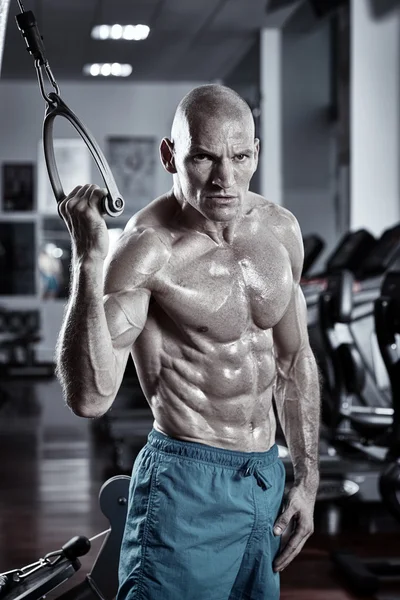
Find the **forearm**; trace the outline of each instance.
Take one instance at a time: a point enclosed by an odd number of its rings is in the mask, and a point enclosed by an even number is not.
[[[115,359],[111,337],[107,324],[103,302],[103,260],[97,260],[81,262],[74,260],[73,265],[73,274],[71,294],[57,344],[56,356],[57,374],[62,386],[67,404],[77,415],[91,417],[103,414],[113,401],[116,387]]]
[[[279,418],[288,446],[292,461],[294,470],[295,485],[300,484],[305,485],[316,492],[319,481],[319,436],[320,414],[320,392],[318,368],[311,349],[307,349],[299,352],[290,362],[277,362],[277,377],[275,387],[275,400]]]

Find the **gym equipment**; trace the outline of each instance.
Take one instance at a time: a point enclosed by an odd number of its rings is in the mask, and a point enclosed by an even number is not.
[[[351,333],[354,338],[365,363],[373,376],[379,383],[379,396],[383,387],[388,387],[387,379],[375,340],[371,339],[371,333],[374,329],[373,316],[373,303],[380,293],[380,288],[384,274],[396,261],[400,253],[400,224],[385,231],[381,237],[376,243],[374,249],[358,267],[353,286],[353,315],[351,327]],[[308,325],[309,339],[323,377],[323,422],[330,426],[330,417],[334,415],[336,402],[332,384],[332,370],[331,361],[327,360],[326,343],[321,334],[319,308],[319,297],[328,287],[328,275],[321,279],[311,280],[302,287],[307,303]],[[340,262],[346,264],[344,258]]]
[[[389,268],[400,252],[400,224],[384,231],[378,241],[370,233],[363,229],[354,232],[350,232],[343,237],[327,262],[325,272],[316,275],[310,279],[302,279],[302,289],[306,299],[308,309],[311,310],[316,307],[319,296],[326,288],[327,278],[330,274],[344,270],[352,272],[360,285],[360,289],[365,289],[371,286],[378,290],[382,280],[375,281],[375,278],[381,277]],[[315,314],[311,313],[311,322],[315,321]]]
[[[400,225],[398,224],[384,231],[373,252],[370,253],[362,264],[361,273],[363,279],[381,275],[393,267],[394,262],[400,254]],[[356,276],[360,279],[359,275]]]
[[[43,144],[46,166],[53,191],[58,204],[66,197],[62,187],[56,163],[53,142],[53,127],[54,119],[58,116],[66,118],[74,127],[89,149],[105,183],[108,193],[102,202],[102,212],[116,218],[122,214],[124,207],[124,201],[118,189],[108,164],[101,150],[93,136],[61,98],[59,86],[53,74],[46,56],[43,38],[40,34],[33,11],[25,11],[21,0],[17,0],[21,13],[16,16],[17,25],[27,45],[27,49],[34,59],[41,94],[46,103],[46,107],[43,128]],[[54,91],[47,94],[44,86],[43,69]]]
[[[352,328],[358,319],[365,320],[368,315],[373,316],[373,303],[368,303],[359,316],[353,309],[353,298],[354,276],[349,270],[331,276],[328,280],[328,289],[319,297],[319,312],[321,333],[330,369],[328,369],[328,384],[333,401],[330,418],[332,444],[344,443],[382,459],[382,453],[372,449],[372,443],[384,448],[388,445],[385,435],[392,423],[393,410],[390,406],[391,400],[388,391],[379,388],[373,372],[355,338]],[[372,325],[370,331],[371,335],[373,331]]]
[[[315,235],[308,235],[303,238],[304,254],[304,260],[302,273],[302,277],[306,277],[309,272],[324,249],[325,247],[325,243],[319,235],[313,234]]]
[[[314,304],[318,301],[319,294],[326,289],[326,278],[331,274],[345,270],[352,272],[356,280],[361,283],[360,289],[366,289],[373,287],[379,290],[381,279],[377,282],[376,278],[382,277],[400,254],[400,223],[385,230],[378,240],[365,230],[360,230],[346,234],[341,240],[327,262],[327,267],[324,273],[316,275],[310,280],[305,279],[302,283],[302,288],[307,300],[307,306]]]
[[[326,289],[328,276],[334,272],[346,269],[356,271],[358,276],[361,274],[361,267],[364,259],[376,250],[378,242],[370,233],[362,229],[354,232],[349,232],[343,236],[327,261],[325,271],[310,278],[302,278],[301,283],[302,290],[306,300],[309,336],[311,346],[325,381],[327,368],[325,361],[322,341],[320,335],[318,315],[318,300],[321,293]],[[325,389],[324,396],[328,393]]]
[[[349,232],[343,236],[337,248],[333,253],[327,262],[326,269],[326,273],[331,273],[345,269],[349,270],[355,274],[362,273],[362,267],[360,268],[364,261],[365,257],[371,255],[375,250],[378,243],[374,236],[365,229],[361,229],[354,232]]]
[[[40,334],[40,316],[38,310],[11,310],[1,307],[0,310],[0,374],[2,380],[20,378],[49,378],[54,376],[54,363],[49,363],[37,362],[36,357],[36,346],[41,339]]]
[[[353,232],[349,232],[342,237],[328,258],[326,262],[325,270],[316,274],[309,278],[305,277],[302,278],[302,286],[304,294],[311,293],[320,293],[324,288],[324,279],[331,273],[345,269],[358,273],[360,266],[367,256],[371,255],[379,242],[374,236],[364,229],[361,229]]]
[[[320,453],[321,481],[334,475],[340,482],[343,478],[358,484],[359,489],[355,498],[363,502],[378,502],[380,498],[378,486],[380,472],[387,445],[386,436],[392,421],[392,411],[389,394],[378,387],[373,371],[367,359],[365,346],[362,350],[354,333],[359,318],[364,329],[363,345],[370,344],[373,326],[368,319],[373,319],[373,299],[377,296],[374,290],[371,300],[371,290],[365,304],[361,304],[361,313],[357,314],[354,305],[354,276],[349,270],[329,276],[327,290],[321,295],[319,303],[319,313],[320,334],[325,355],[326,373],[326,387],[329,393],[323,395],[324,425],[321,429]]]
[[[389,375],[393,407],[393,422],[388,439],[389,443],[384,465],[380,475],[379,488],[382,499],[389,512],[400,522],[400,360],[400,354],[398,345],[400,330],[400,271],[388,273],[382,285],[380,297],[376,300],[374,313],[376,331],[380,350]],[[350,588],[356,594],[365,595],[378,594],[377,598],[385,598],[380,595],[384,582],[400,583],[400,558],[389,559],[377,558],[363,560],[351,553],[344,550],[333,553],[332,560]],[[391,600],[400,599],[400,594],[390,596]]]
[[[308,309],[312,310],[317,304],[319,296],[326,288],[327,278],[330,274],[344,270],[352,272],[360,285],[360,289],[365,289],[372,286],[378,291],[381,284],[381,279],[375,280],[383,275],[390,267],[400,252],[400,224],[399,224],[384,231],[378,241],[370,233],[363,229],[347,233],[341,240],[327,261],[325,272],[316,275],[310,279],[302,279],[302,289],[306,299]],[[315,318],[315,314],[310,315],[312,322]]]
[[[76,536],[70,540],[59,550],[50,553],[38,561],[27,566],[0,574],[0,600],[39,600],[75,574],[81,566],[78,557],[87,554],[91,547],[91,541],[106,534],[105,539],[92,568],[84,581],[60,596],[58,600],[96,600],[114,600],[118,587],[118,566],[123,533],[126,519],[130,478],[125,476],[117,476],[107,481],[102,487],[99,494],[100,506],[104,515],[108,518],[111,528],[89,539],[83,536]]]
[[[375,301],[375,320],[377,336],[380,350],[389,376],[393,408],[393,423],[389,438],[388,452],[386,458],[390,463],[380,478],[380,491],[386,505],[395,518],[400,519],[400,382],[400,353],[399,349],[400,321],[400,271],[388,273],[382,285],[381,296]]]

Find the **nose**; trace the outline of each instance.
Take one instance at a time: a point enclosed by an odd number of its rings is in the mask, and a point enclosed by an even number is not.
[[[216,163],[213,171],[212,178],[212,184],[224,189],[228,189],[233,186],[235,182],[234,173],[234,169],[232,163],[229,159],[225,159]]]

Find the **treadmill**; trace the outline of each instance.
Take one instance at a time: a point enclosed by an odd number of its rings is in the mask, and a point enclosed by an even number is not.
[[[307,302],[307,307],[315,306],[318,300],[319,295],[326,287],[326,279],[328,275],[336,271],[346,269],[355,273],[359,271],[359,266],[362,264],[366,257],[371,255],[379,242],[371,233],[364,229],[361,229],[353,232],[349,232],[342,237],[330,256],[327,261],[325,270],[311,277],[307,277],[302,276],[301,284],[302,290]]]
[[[393,423],[389,438],[388,451],[385,457],[379,482],[379,487],[384,507],[400,522],[400,374],[400,357],[398,345],[400,330],[400,270],[388,272],[382,285],[381,294],[375,303],[375,329],[377,333],[381,354],[385,364],[390,382],[393,407]],[[340,549],[332,553],[332,559],[341,577],[353,593],[364,597],[374,595],[375,599],[400,600],[400,556],[390,557],[383,555],[367,558],[363,558],[345,549]],[[393,521],[392,527],[396,525]]]
[[[375,239],[370,233],[363,229],[354,232],[350,232],[343,237],[327,262],[325,272],[316,275],[311,278],[302,278],[301,285],[309,313],[309,324],[313,324],[317,316],[317,312],[311,311],[317,306],[319,295],[327,288],[327,279],[331,274],[345,270],[352,272],[358,283],[358,290],[373,289],[379,289],[382,282],[383,276],[393,262],[399,252],[400,236],[400,223],[385,230],[379,239]]]
[[[315,307],[316,316],[313,323],[309,324],[310,341],[324,377],[323,404],[323,418],[331,427],[336,426],[339,412],[341,416],[340,429],[336,438],[326,426],[322,426],[320,444],[320,460],[321,484],[317,500],[334,500],[354,496],[353,500],[365,502],[379,502],[378,479],[385,447],[373,444],[376,435],[384,433],[390,425],[392,412],[388,381],[375,337],[374,326],[374,301],[379,295],[384,273],[395,265],[400,255],[400,224],[385,231],[379,240],[375,241],[364,232],[347,235],[334,255],[328,262],[335,273],[329,277],[324,276],[322,289],[331,295],[337,293],[330,318],[334,322],[351,323],[344,339],[352,339],[357,348],[359,361],[350,366],[346,375],[348,381],[361,387],[364,395],[356,401],[355,394],[339,394],[340,404],[338,408],[338,380],[340,371],[334,368],[331,360],[327,360],[326,320],[320,319],[323,293],[316,294]],[[357,415],[358,429],[353,436],[353,452],[349,452],[350,446],[340,442],[350,438],[353,432],[348,422],[349,412],[353,414],[353,428]],[[342,264],[349,264],[353,270],[347,270],[347,286],[338,286],[337,281],[342,276],[338,267]],[[281,451],[290,482],[292,477],[292,468],[289,458],[284,456],[287,451],[282,445]],[[364,261],[360,261],[359,245],[372,249]],[[370,435],[367,445],[361,444],[357,450],[357,437]],[[344,259],[349,250],[349,263]]]
[[[380,286],[375,290],[371,284],[359,290],[353,274],[348,270],[329,276],[327,289],[318,300],[321,334],[328,363],[330,367],[327,385],[330,389],[332,406],[321,430],[320,464],[322,482],[326,476],[336,479],[337,483],[351,481],[359,487],[353,499],[365,502],[380,502],[379,481],[383,463],[387,454],[393,422],[393,410],[388,377],[381,386],[371,356],[371,340],[375,339],[374,314],[374,301],[380,294]],[[396,266],[393,253],[391,266]],[[398,255],[400,252],[400,243],[398,242]],[[325,396],[322,403],[328,402]]]
[[[346,253],[339,248],[336,256],[328,261],[332,269],[331,273],[326,274],[315,282],[302,284],[307,304],[308,331],[310,343],[323,376],[323,396],[328,404],[332,404],[330,380],[332,376],[330,366],[326,359],[326,349],[321,334],[318,305],[319,297],[327,288],[329,275],[346,270],[353,274],[354,279],[353,288],[353,321],[352,330],[365,361],[371,368],[379,384],[379,389],[388,389],[388,381],[378,347],[374,332],[373,304],[379,294],[384,275],[393,266],[400,255],[400,223],[384,231],[380,239],[373,242],[370,238],[369,243],[372,249],[358,265],[353,256],[360,256],[356,243],[349,255],[351,260],[346,261]],[[345,250],[348,241],[344,240],[339,246]],[[350,239],[359,232],[355,232]],[[350,270],[346,265],[352,266]]]

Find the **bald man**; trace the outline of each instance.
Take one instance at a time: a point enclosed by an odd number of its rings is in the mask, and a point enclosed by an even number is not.
[[[104,286],[103,269],[108,252],[107,228],[98,208],[104,192],[92,184],[77,188],[62,202],[61,211],[73,241],[73,289],[58,344],[58,372],[68,405],[80,417],[97,418],[110,409],[120,386],[128,357],[131,352],[141,385],[154,417],[153,429],[133,465],[127,520],[121,551],[118,600],[275,600],[279,598],[279,573],[296,557],[313,530],[313,512],[318,484],[319,390],[317,367],[308,341],[306,307],[299,284],[303,258],[302,238],[297,221],[290,212],[249,191],[249,183],[257,167],[259,148],[250,107],[232,89],[210,84],[193,90],[179,103],[173,123],[171,139],[162,139],[160,150],[163,167],[173,176],[173,188],[132,217],[112,256],[108,257]],[[276,423],[273,402],[289,448],[294,468],[294,484],[282,504],[286,474],[275,443]],[[280,550],[281,533],[291,531],[287,545]]]

